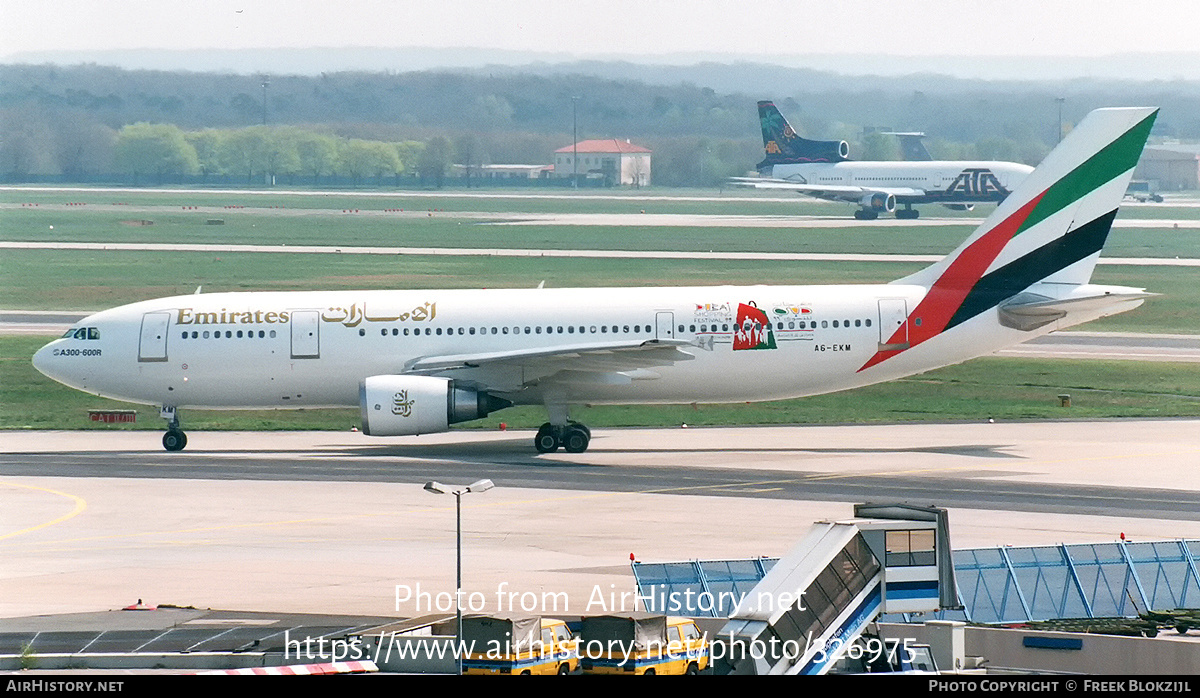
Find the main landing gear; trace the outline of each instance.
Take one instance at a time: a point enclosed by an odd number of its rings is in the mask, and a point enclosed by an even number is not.
[[[168,407],[164,406],[160,411],[160,416],[168,421],[167,430],[163,437],[162,442],[165,449],[170,452],[182,451],[187,446],[187,437],[184,431],[180,427],[178,416],[174,407]]]
[[[879,215],[877,211],[866,209],[859,209],[854,212],[854,218],[858,220],[876,220]]]
[[[587,450],[590,441],[591,433],[587,426],[577,422],[569,422],[565,425],[560,426],[547,422],[540,427],[535,438],[535,448],[540,453],[550,453],[555,451],[560,447],[570,453],[581,453]]]
[[[913,209],[909,204],[903,209],[897,209],[895,212],[895,219],[901,219],[914,220],[918,218],[920,214],[919,210]]]

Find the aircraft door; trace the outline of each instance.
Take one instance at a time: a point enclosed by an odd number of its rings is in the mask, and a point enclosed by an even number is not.
[[[907,349],[909,345],[907,327],[907,309],[905,299],[880,299],[878,303],[879,311],[879,342],[878,349],[882,351]],[[896,334],[899,329],[899,335]]]
[[[152,312],[144,314],[141,328],[139,348],[139,362],[164,362],[168,360],[167,351],[167,333],[171,312]]]
[[[290,317],[291,333],[291,358],[320,358],[319,341],[319,318],[318,311],[312,310],[291,311]]]
[[[673,312],[658,312],[656,316],[656,339],[673,339],[674,335]]]

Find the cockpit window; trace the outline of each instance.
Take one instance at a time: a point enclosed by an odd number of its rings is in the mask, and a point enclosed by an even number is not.
[[[92,327],[86,328],[73,328],[66,331],[62,338],[67,338],[87,340],[97,340],[101,337],[98,328]]]

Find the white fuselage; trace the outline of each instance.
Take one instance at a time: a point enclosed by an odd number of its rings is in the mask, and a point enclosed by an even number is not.
[[[923,190],[924,194],[895,194],[900,203],[982,203],[999,201],[1023,181],[1033,168],[1016,163],[996,161],[924,161],[920,162],[846,161],[835,163],[782,164],[773,166],[771,177],[821,187],[837,187],[854,186],[877,190],[900,189]]]
[[[596,368],[594,356],[586,372],[577,371],[571,354],[521,365],[466,367],[440,374],[522,404],[729,402],[778,399],[830,392],[908,375],[968,359],[1099,314],[1048,325],[1033,333],[1001,327],[991,311],[958,328],[866,370],[860,370],[925,295],[923,286],[887,285],[399,291],[266,292],[189,295],[136,303],[91,315],[76,326],[94,331],[95,339],[64,337],[45,346],[34,358],[35,367],[56,380],[86,392],[130,402],[189,408],[286,408],[359,405],[359,384],[369,376],[402,374],[411,363],[422,358],[548,349],[615,341],[671,339],[693,359],[631,370],[615,358],[611,373]],[[766,313],[771,327],[756,329],[758,336],[738,335],[738,311],[748,305]]]

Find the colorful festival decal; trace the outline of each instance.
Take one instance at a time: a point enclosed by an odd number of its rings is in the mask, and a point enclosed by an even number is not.
[[[773,312],[782,319],[791,319],[811,315],[812,311],[810,307],[797,305],[781,305],[773,307]]]
[[[735,327],[733,351],[748,350],[777,349],[771,324],[765,312],[756,307],[752,300],[750,304],[739,303],[737,314],[737,323]]]

